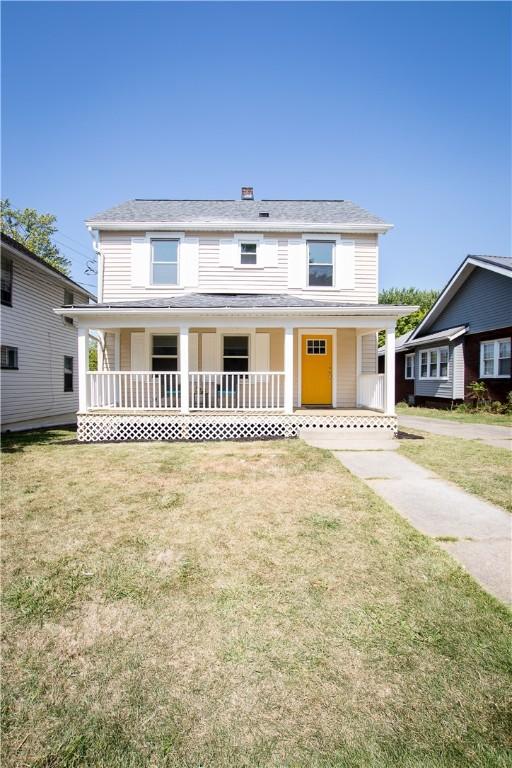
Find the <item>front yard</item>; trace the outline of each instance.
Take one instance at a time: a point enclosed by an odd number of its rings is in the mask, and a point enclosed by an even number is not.
[[[6,440],[3,461],[3,765],[40,768],[168,766],[172,768],[432,768],[510,765],[511,614],[478,587],[446,553],[417,533],[327,453],[297,441],[259,443],[78,445],[67,432],[44,432]]]
[[[489,413],[481,411],[475,412],[467,412],[454,409],[429,408],[416,406],[409,406],[403,403],[399,403],[396,407],[397,415],[416,417],[421,416],[431,418],[444,419],[464,423],[475,423],[506,426],[512,426],[512,414],[501,414]]]

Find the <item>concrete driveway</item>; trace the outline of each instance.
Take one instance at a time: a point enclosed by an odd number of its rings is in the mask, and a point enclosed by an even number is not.
[[[506,426],[479,424],[472,424],[420,416],[411,416],[399,414],[398,419],[399,428],[404,429],[410,428],[431,433],[470,440],[479,440],[491,446],[512,449],[512,428]]]

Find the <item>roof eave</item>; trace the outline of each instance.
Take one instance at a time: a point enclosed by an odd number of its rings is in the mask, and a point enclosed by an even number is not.
[[[314,223],[302,221],[237,221],[215,220],[207,221],[203,220],[191,221],[113,221],[97,219],[90,219],[85,222],[90,229],[119,231],[119,230],[166,230],[173,231],[177,230],[212,231],[230,231],[235,230],[257,232],[273,231],[282,232],[325,232],[368,233],[385,234],[395,225],[383,222],[379,224],[341,223],[326,222],[322,223]]]

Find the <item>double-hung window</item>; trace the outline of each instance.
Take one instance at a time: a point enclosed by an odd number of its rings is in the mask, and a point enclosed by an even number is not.
[[[308,287],[333,287],[334,283],[334,257],[335,243],[327,241],[308,241],[307,245],[308,255]]]
[[[414,360],[415,356],[414,352],[409,354],[406,354],[405,359],[405,379],[409,380],[414,378]]]
[[[245,335],[225,335],[223,338],[223,372],[247,372],[249,369],[249,337]]]
[[[448,347],[442,347],[420,351],[420,379],[444,379],[448,378],[449,355]],[[413,378],[414,374],[410,377]]]
[[[480,343],[480,377],[485,378],[506,378],[510,377],[511,371],[511,343],[510,339],[500,339],[482,342]]]
[[[152,337],[152,371],[161,371],[174,372],[178,370],[178,340],[177,335],[156,335]]]
[[[13,275],[13,262],[9,259],[2,257],[1,262],[1,305],[12,306],[12,297]]]
[[[73,356],[64,356],[64,392],[73,392]]]
[[[257,266],[257,243],[242,242],[240,245],[240,264],[243,266]]]
[[[1,368],[9,370],[18,370],[18,349],[19,348],[5,345],[1,345]]]
[[[151,283],[154,285],[178,285],[178,240],[174,239],[151,239]]]

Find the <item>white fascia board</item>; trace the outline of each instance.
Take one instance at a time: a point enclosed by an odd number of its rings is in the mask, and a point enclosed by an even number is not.
[[[508,277],[512,277],[512,271],[497,264],[471,257],[467,257],[466,263],[467,263],[504,275]]]
[[[393,228],[392,224],[385,223],[378,225],[372,225],[353,223],[338,224],[330,222],[313,224],[306,222],[289,222],[285,221],[261,222],[251,221],[247,222],[233,221],[186,221],[174,222],[114,221],[89,220],[85,223],[91,229],[119,231],[124,230],[132,231],[137,230],[147,231],[155,229],[167,231],[182,230],[192,231],[267,232],[301,232],[364,233],[384,234]]]

